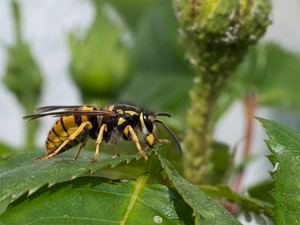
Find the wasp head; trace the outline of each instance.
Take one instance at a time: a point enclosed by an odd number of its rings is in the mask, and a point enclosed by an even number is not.
[[[161,120],[157,119],[158,116],[164,116],[171,117],[171,115],[167,113],[164,112],[155,114],[154,113],[144,112],[140,114],[140,120],[142,127],[142,133],[146,135],[146,139],[149,146],[151,146],[154,144],[155,140],[155,138],[153,134],[155,127],[155,123],[160,123],[164,127],[171,137],[174,140],[180,154],[182,154],[182,149],[179,141],[176,136],[171,130],[171,129],[164,124]]]

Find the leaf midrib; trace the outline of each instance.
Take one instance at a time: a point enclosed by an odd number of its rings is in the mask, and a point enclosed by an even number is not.
[[[133,209],[135,204],[139,198],[138,197],[140,193],[143,189],[145,185],[148,178],[147,176],[142,176],[138,178],[134,186],[134,191],[130,199],[129,204],[126,211],[124,216],[122,220],[120,221],[120,225],[125,225],[131,212]]]

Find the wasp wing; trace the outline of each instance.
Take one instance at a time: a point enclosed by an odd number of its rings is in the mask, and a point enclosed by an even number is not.
[[[74,115],[74,116],[78,115],[83,116],[104,116],[113,117],[117,115],[113,112],[108,110],[102,109],[91,110],[91,111],[86,110],[82,110],[82,106],[47,106],[45,107],[38,108],[38,112],[40,108],[41,109],[41,113],[25,116],[22,118],[25,120],[32,120],[48,116],[58,117]],[[64,111],[57,111],[55,110],[60,110],[58,109],[64,109]],[[52,112],[52,111],[56,111],[57,112]]]
[[[37,108],[36,111],[37,113],[41,113],[53,111],[60,110],[73,110],[77,109],[78,110],[82,108],[84,106],[80,105],[53,105],[49,106],[45,106]],[[94,107],[92,106],[87,106],[90,107]]]

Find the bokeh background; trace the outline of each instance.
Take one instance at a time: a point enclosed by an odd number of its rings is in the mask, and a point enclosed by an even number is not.
[[[185,114],[189,104],[188,90],[192,87],[193,73],[184,57],[184,51],[178,40],[176,20],[169,1],[151,0],[140,1],[133,0],[126,4],[121,1],[110,1],[118,3],[115,8],[109,4],[101,5],[101,15],[98,15],[102,30],[96,29],[92,32],[100,32],[102,38],[99,42],[100,48],[93,45],[99,41],[92,34],[88,42],[85,38],[95,21],[97,9],[93,1],[85,0],[46,1],[32,0],[20,0],[21,22],[21,29],[23,40],[29,44],[31,52],[39,68],[43,78],[41,95],[36,105],[73,105],[96,102],[102,104],[119,99],[134,102],[139,105],[143,105],[156,111],[170,111],[175,118],[167,123],[176,130],[184,130],[185,122]],[[0,129],[0,138],[1,146],[18,149],[22,149],[26,142],[26,134],[25,123],[21,118],[27,113],[15,96],[4,83],[7,65],[9,57],[8,48],[16,42],[16,35],[11,4],[10,0],[0,0]],[[274,42],[290,53],[298,57],[300,53],[300,27],[297,21],[300,21],[300,2],[296,0],[273,0],[273,23],[268,29],[262,42]],[[225,142],[232,148],[239,148],[245,134],[245,121],[244,104],[237,99],[226,112],[216,126],[215,137],[218,141]],[[266,137],[257,122],[255,125],[252,147],[255,158],[248,168],[243,183],[245,187],[269,177],[268,170],[273,170],[266,157],[260,157],[269,153],[262,139]],[[272,110],[267,107],[259,107],[255,114],[264,117],[282,121],[295,129],[300,130],[299,110]],[[34,145],[40,147],[44,145],[45,136],[53,123],[53,119],[42,119],[38,130]],[[103,76],[98,82],[94,81],[92,69],[99,70]],[[90,72],[90,80],[81,78],[81,71]],[[90,58],[85,57],[87,53],[83,49],[94,51],[94,55]],[[103,85],[99,90],[88,92],[93,88],[88,88],[99,84]],[[118,41],[118,47],[112,50],[109,45],[114,43]],[[112,78],[111,83],[105,83]]]

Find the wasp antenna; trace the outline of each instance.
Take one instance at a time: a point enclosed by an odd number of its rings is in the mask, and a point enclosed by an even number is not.
[[[175,142],[180,155],[182,155],[182,149],[179,141],[175,134],[172,132],[170,128],[165,125],[162,121],[156,119],[156,120],[153,121],[156,122],[157,122],[163,125],[163,126]],[[168,114],[166,113],[166,115],[170,115]]]
[[[159,112],[161,113],[157,113],[157,116],[165,116],[170,117],[172,116],[168,113],[164,112]],[[161,120],[160,122],[162,122]]]

